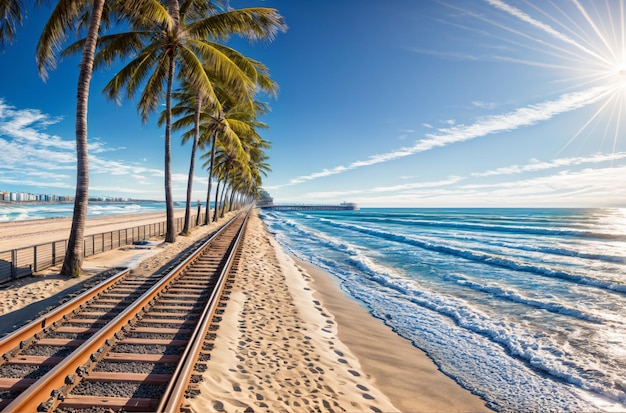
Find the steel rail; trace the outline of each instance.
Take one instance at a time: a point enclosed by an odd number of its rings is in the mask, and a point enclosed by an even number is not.
[[[0,355],[5,356],[12,351],[19,348],[21,343],[42,332],[45,328],[62,319],[73,312],[88,301],[102,293],[122,278],[128,274],[130,270],[127,268],[105,280],[93,288],[75,297],[48,313],[19,328],[19,329],[0,339]]]
[[[243,236],[251,209],[248,209],[244,220],[233,242],[227,252],[228,256],[227,261],[222,269],[214,289],[203,311],[200,319],[190,339],[189,345],[185,349],[170,381],[156,410],[158,412],[170,413],[179,412],[190,379],[194,371],[194,367],[197,361],[204,342],[214,316],[228,276],[231,270],[237,250],[240,248]]]
[[[67,357],[29,387],[4,408],[1,412],[38,412],[42,403],[42,396],[46,398],[46,402],[50,400],[50,395],[57,394],[55,391],[61,388],[66,384],[75,381],[74,372],[80,372],[79,368],[92,359],[97,359],[100,354],[98,350],[110,340],[115,339],[115,334],[134,319],[159,295],[163,288],[175,280],[188,265],[196,260],[203,250],[228,228],[242,213],[241,212],[232,218],[205,242],[191,255],[167,274],[126,308]],[[47,411],[54,406],[42,406]],[[57,403],[58,399],[52,402]]]

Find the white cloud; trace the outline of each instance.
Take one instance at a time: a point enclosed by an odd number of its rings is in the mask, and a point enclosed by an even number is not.
[[[525,206],[542,207],[581,207],[626,206],[626,166],[602,168],[590,168],[575,172],[566,171],[538,178],[513,180],[491,184],[471,184],[456,186],[422,188],[381,195],[371,194],[350,197],[350,201],[363,206],[427,207],[452,207],[460,205],[467,207],[508,207],[512,206],[521,207]]]
[[[533,159],[526,165],[515,165],[477,173],[472,173],[471,177],[482,177],[502,175],[515,174],[529,172],[533,172],[562,167],[585,164],[588,163],[597,163],[613,161],[624,159],[626,158],[626,153],[622,152],[621,153],[607,154],[597,154],[585,157],[560,158],[545,162]]]
[[[55,117],[35,109],[19,109],[8,105],[0,97],[0,165],[3,172],[0,176],[0,183],[23,188],[28,186],[58,188],[73,188],[75,184],[76,156],[74,136],[66,139],[46,132],[47,127],[63,121],[62,117]],[[132,163],[104,158],[102,154],[125,149],[124,147],[110,147],[104,139],[90,136],[88,145],[90,177],[90,191],[97,191],[101,188],[112,195],[116,189],[125,188],[122,192],[126,194],[157,192],[162,188],[163,170]],[[127,184],[150,189],[127,189],[125,179],[129,179]],[[182,175],[175,175],[175,179],[180,180]],[[162,179],[157,181],[154,177]]]
[[[311,192],[300,197],[301,199],[320,200],[326,202],[337,202],[348,199],[364,206],[424,206],[439,207],[461,205],[467,206],[601,206],[626,204],[626,165],[588,168],[577,171],[563,170],[563,168],[588,164],[599,164],[626,159],[626,152],[613,154],[596,154],[587,157],[555,159],[545,162],[534,159],[521,166],[515,165],[496,169],[492,171],[471,173],[467,176],[453,176],[440,180],[406,183],[355,190]],[[471,183],[472,178],[497,175],[505,177],[515,174],[544,171],[558,169],[549,175],[487,183]]]
[[[459,125],[440,129],[435,133],[426,134],[426,139],[420,140],[413,146],[382,154],[372,155],[366,160],[356,161],[347,165],[342,165],[310,174],[293,178],[286,184],[269,187],[266,189],[276,189],[297,184],[363,167],[390,161],[451,144],[466,141],[496,133],[510,131],[551,119],[557,115],[575,110],[596,102],[612,91],[609,86],[595,87],[582,92],[573,92],[562,95],[557,99],[544,102],[515,110],[504,114],[485,117],[470,125]]]
[[[482,109],[494,109],[497,105],[494,103],[485,102],[481,101],[475,101],[471,102],[473,107],[479,108]]]

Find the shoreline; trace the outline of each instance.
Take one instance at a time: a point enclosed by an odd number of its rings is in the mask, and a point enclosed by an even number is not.
[[[439,368],[429,356],[406,339],[397,334],[381,320],[375,317],[364,307],[355,300],[344,294],[337,280],[332,275],[310,263],[294,258],[295,262],[309,273],[313,279],[313,287],[325,305],[336,317],[339,327],[339,337],[358,357],[364,370],[372,377],[374,382],[401,412],[493,412],[486,406],[486,401],[470,392],[444,373]]]
[[[191,411],[245,411],[250,408],[256,411],[320,411],[487,412],[485,401],[467,391],[439,370],[423,352],[398,335],[354,300],[345,296],[331,275],[312,265],[293,258],[282,249],[255,213],[249,222],[235,283],[218,330],[211,358],[216,364],[216,368],[206,372],[200,385],[201,393],[187,402]],[[187,237],[179,236],[175,244],[159,244],[148,250],[130,248],[114,250],[91,257],[84,262],[89,274],[78,279],[84,281],[102,269],[123,265],[133,266],[133,273],[152,273],[196,240],[213,229],[199,226]],[[65,292],[77,279],[64,279],[51,270],[0,289],[0,321],[4,324],[17,314],[24,318],[36,316],[28,312]]]

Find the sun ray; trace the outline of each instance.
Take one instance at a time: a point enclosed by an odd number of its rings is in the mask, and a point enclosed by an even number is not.
[[[578,0],[572,0],[581,13],[598,36],[598,37],[605,45],[607,50],[609,51],[616,61],[618,60],[613,47],[609,44],[604,35],[598,28],[594,21],[591,18],[584,7],[580,3]]]
[[[485,0],[491,5],[527,23],[551,36],[575,47],[591,56],[599,59],[607,63],[611,63],[607,59],[601,56],[572,39],[568,36],[554,29],[550,26],[539,21],[533,18],[523,11],[500,0]]]
[[[590,118],[563,146],[557,153],[558,155],[567,147],[591,124],[592,124],[595,119],[602,114],[602,113],[611,101],[611,96],[602,104],[600,108],[598,108]]]
[[[622,63],[625,63],[624,60],[624,50],[626,47],[626,22],[624,22],[624,0],[620,0],[619,5],[619,9],[620,13],[619,13],[621,21],[622,35],[622,48],[621,46],[622,54]]]
[[[565,20],[559,19],[537,5],[528,0],[525,0],[524,3],[538,12],[556,24],[572,36],[590,45],[592,43],[589,37],[582,36],[586,31],[574,20],[570,14],[564,11],[561,7],[551,0],[549,2],[552,8],[556,9]],[[569,22],[569,26],[564,22]]]
[[[510,33],[524,39],[529,40],[545,48],[536,47],[508,38],[499,38],[499,41],[503,41],[521,47],[548,55],[555,58],[562,59],[568,58],[579,63],[582,61],[588,65],[598,64],[598,60],[604,61],[603,58],[588,50],[583,46],[570,39],[568,43],[577,45],[577,47],[583,50],[587,50],[587,55],[583,55],[567,48],[539,38],[523,31],[517,30],[512,27],[469,10],[452,4],[442,3],[450,8],[464,13],[469,16]],[[488,2],[495,1],[504,4],[497,0],[484,0]],[[564,34],[562,36],[567,38]]]

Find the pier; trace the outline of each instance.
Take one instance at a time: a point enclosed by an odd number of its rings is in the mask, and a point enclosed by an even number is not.
[[[256,205],[262,209],[266,210],[281,211],[332,211],[355,210],[359,209],[358,205],[354,203],[344,203],[332,205],[299,204],[282,204],[264,203],[260,203]]]

